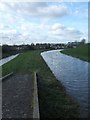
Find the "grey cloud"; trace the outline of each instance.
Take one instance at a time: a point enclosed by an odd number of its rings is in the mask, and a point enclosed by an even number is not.
[[[81,36],[83,33],[78,30],[74,29],[69,30],[71,29],[67,29],[67,34],[70,34],[72,36]]]
[[[41,17],[60,17],[64,16],[68,14],[68,8],[65,6],[59,5],[61,4],[57,5],[49,4],[46,2],[38,2],[28,3],[24,2],[26,3],[21,2],[19,3],[7,3],[7,5],[9,8],[10,9],[14,10],[14,13],[16,10],[17,14],[25,15],[32,16],[36,17],[34,16],[38,17],[36,16]]]
[[[12,8],[12,9],[21,10],[28,10],[26,11],[30,10],[34,11],[35,10],[39,7],[43,7],[47,5],[43,3],[28,3],[24,2],[26,3],[19,2],[21,3],[17,3],[9,4],[8,2],[8,6]]]
[[[76,40],[74,39],[80,39],[83,34],[82,32],[74,28],[69,28],[61,24],[54,24],[52,27],[50,34],[55,35],[53,36],[57,36],[64,39],[69,39],[74,40],[72,39]]]

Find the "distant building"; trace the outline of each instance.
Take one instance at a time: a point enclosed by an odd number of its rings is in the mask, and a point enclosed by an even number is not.
[[[84,39],[82,40],[80,41],[82,42],[73,41],[75,42],[68,42],[67,44],[67,48],[75,48],[79,45],[81,44],[85,44],[85,39]]]

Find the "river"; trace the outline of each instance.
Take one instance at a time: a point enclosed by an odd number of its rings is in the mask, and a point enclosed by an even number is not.
[[[90,66],[90,63],[86,62],[76,58],[60,53],[60,50],[51,50],[53,51],[49,51],[41,53],[41,55],[51,70],[55,76],[65,87],[67,92],[72,96],[78,101],[80,105],[80,110],[82,118],[83,117],[87,117],[88,115],[88,66]]]

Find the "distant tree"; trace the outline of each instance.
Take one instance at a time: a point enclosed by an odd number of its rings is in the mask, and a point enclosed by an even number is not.
[[[86,40],[87,39],[82,39],[81,42],[83,44],[85,44]]]
[[[35,47],[34,43],[33,44],[32,42],[30,47],[33,51],[35,48]]]
[[[5,44],[5,45],[2,46],[2,52],[5,53],[12,51],[11,50],[10,46],[9,46]]]
[[[34,46],[34,43],[31,43],[31,46]]]

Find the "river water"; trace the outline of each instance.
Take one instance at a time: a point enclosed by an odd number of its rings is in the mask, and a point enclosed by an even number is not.
[[[15,54],[17,55],[13,55],[9,57],[4,58],[0,60],[0,66],[10,61],[19,55],[20,54]]]
[[[90,66],[90,63],[86,62],[76,58],[60,53],[60,50],[51,50],[53,51],[49,51],[41,53],[41,55],[51,70],[54,74],[57,79],[64,85],[68,93],[72,96],[79,102],[81,110],[80,110],[82,118],[83,117],[87,117],[88,115],[88,66]]]

